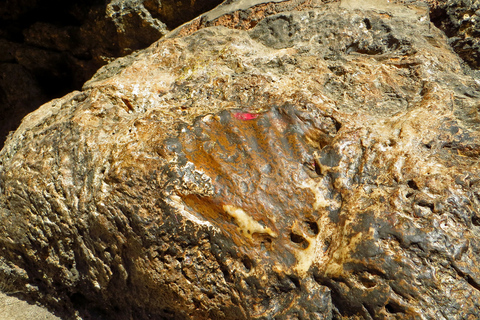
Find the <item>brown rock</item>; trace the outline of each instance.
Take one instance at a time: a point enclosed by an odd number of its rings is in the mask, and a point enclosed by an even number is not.
[[[26,117],[0,153],[0,280],[5,289],[43,303],[68,317],[104,319],[474,319],[480,316],[479,226],[479,104],[480,84],[462,71],[461,59],[450,50],[445,36],[429,22],[427,6],[421,3],[395,4],[384,1],[322,3],[311,0],[239,1],[224,5],[183,26],[150,47],[105,66],[79,91],[53,101]]]
[[[43,103],[80,88],[102,66],[116,58],[147,47],[172,29],[220,3],[220,0],[193,1],[149,0],[118,0],[102,1],[98,0],[78,1],[44,0],[23,0],[21,1],[7,1],[0,5],[0,74],[8,73],[8,77],[23,80],[22,86],[13,85],[6,81],[0,81],[0,114],[5,115],[0,118],[0,148],[9,131],[15,130],[23,117]],[[35,95],[34,99],[23,99],[30,95]],[[8,116],[17,113],[18,117]]]

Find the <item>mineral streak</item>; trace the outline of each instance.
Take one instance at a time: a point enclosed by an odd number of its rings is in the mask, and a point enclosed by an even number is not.
[[[81,90],[46,104],[26,118],[0,152],[0,281],[4,290],[43,303],[68,318],[115,319],[476,319],[480,318],[480,212],[479,127],[480,82],[463,72],[461,59],[451,50],[443,33],[429,22],[428,9],[423,3],[394,4],[384,1],[325,3],[313,0],[239,2],[233,7],[222,7],[179,28],[149,48],[105,66]]]

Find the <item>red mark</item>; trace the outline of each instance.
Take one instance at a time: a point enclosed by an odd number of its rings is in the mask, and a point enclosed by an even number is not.
[[[259,114],[246,113],[242,112],[238,112],[233,114],[235,118],[240,119],[238,120],[243,120],[243,121],[256,119],[259,115]]]

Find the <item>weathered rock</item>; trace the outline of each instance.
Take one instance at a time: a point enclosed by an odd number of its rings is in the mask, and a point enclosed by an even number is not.
[[[462,71],[462,60],[451,51],[444,34],[429,22],[427,7],[421,3],[390,4],[386,1],[325,3],[311,0],[239,1],[222,6],[178,29],[150,47],[105,66],[82,89],[47,104],[25,118],[0,153],[0,279],[3,287],[28,299],[38,300],[65,315],[97,319],[451,319],[477,319],[480,315],[479,127],[480,84]]]
[[[163,36],[170,30],[219,4],[220,0],[195,1],[149,0],[117,0],[103,1],[97,0],[79,1],[39,0],[24,0],[22,1],[7,1],[0,5],[0,88],[0,113],[4,115],[0,121],[0,148],[9,131],[15,130],[23,117],[43,103],[79,88],[102,66],[116,58],[146,47]],[[18,86],[18,81],[10,81],[11,78],[23,80],[22,84]],[[33,99],[24,98],[34,95]]]
[[[432,21],[438,27],[445,32],[449,38],[449,42],[459,56],[472,68],[476,70],[480,69],[480,2],[468,0],[455,1],[449,0],[430,0],[432,7]]]

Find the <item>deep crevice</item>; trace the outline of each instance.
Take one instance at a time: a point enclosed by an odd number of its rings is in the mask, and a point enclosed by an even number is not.
[[[430,209],[433,213],[434,209],[434,204],[432,203],[430,203],[424,200],[421,200],[416,203],[419,206],[425,207]]]
[[[369,30],[373,27],[372,26],[369,19],[367,18],[366,17],[363,21],[367,29]]]
[[[300,280],[297,276],[291,275],[288,276],[288,277],[295,286],[297,289],[301,287],[300,284]]]
[[[456,263],[451,263],[452,266],[458,274],[460,276],[466,280],[468,284],[478,291],[480,291],[480,284],[468,274],[467,274],[458,268],[459,267],[454,264]]]
[[[220,268],[226,282],[228,283],[232,283],[234,282],[231,274],[227,266],[223,265],[221,265]]]
[[[478,215],[474,214],[472,217],[472,224],[475,226],[480,226],[480,217]]]

